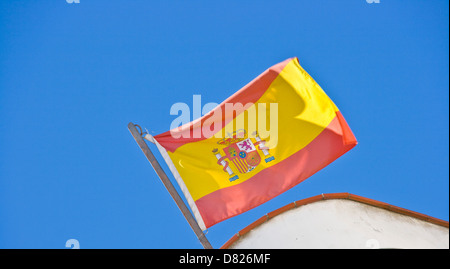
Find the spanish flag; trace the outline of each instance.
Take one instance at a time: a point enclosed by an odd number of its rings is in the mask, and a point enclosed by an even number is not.
[[[200,227],[204,230],[222,221],[247,211],[277,196],[298,184],[329,164],[354,147],[358,142],[340,111],[320,87],[300,65],[297,58],[290,58],[268,69],[230,97],[201,118],[150,138],[157,146],[178,183]]]

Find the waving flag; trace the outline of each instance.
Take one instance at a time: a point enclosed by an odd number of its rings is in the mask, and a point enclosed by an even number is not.
[[[357,143],[356,139],[339,110],[321,88],[300,65],[297,58],[290,58],[268,69],[244,87],[201,118],[177,128],[150,138],[154,141],[169,167],[185,196],[200,227],[204,230],[219,222],[251,209],[267,201],[293,187],[329,164],[354,147]]]

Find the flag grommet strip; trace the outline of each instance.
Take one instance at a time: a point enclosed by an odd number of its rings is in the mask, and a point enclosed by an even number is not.
[[[130,122],[128,125],[128,128],[133,137],[152,166],[160,179],[166,188],[185,218],[188,222],[197,237],[202,245],[206,249],[212,249],[212,245],[210,243],[207,239],[201,228],[196,220],[192,215],[188,208],[178,193],[168,177],[158,162],[145,141],[144,140],[134,124]]]

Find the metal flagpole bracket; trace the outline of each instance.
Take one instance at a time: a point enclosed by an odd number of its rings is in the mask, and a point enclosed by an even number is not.
[[[186,219],[196,235],[202,245],[206,249],[212,249],[211,245],[195,219],[177,191],[153,154],[145,141],[144,142],[143,136],[149,141],[154,143],[154,138],[147,132],[143,133],[142,128],[138,125],[131,122],[127,125],[129,130],[139,146],[161,180],[171,196]],[[139,127],[140,131],[136,128]],[[149,140],[152,139],[153,141]]]

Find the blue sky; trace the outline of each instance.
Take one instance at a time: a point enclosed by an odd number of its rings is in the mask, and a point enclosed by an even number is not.
[[[80,0],[80,4],[68,4],[65,0],[39,1],[0,1],[0,248],[64,248],[67,239],[78,239],[81,248],[202,248],[194,234],[128,131],[127,124],[131,121],[147,129],[154,135],[168,130],[174,116],[168,113],[175,102],[192,103],[193,94],[201,94],[203,104],[210,102],[220,103],[269,67],[290,57],[298,57],[301,64],[339,107],[360,143],[355,148],[301,184],[255,209],[211,227],[206,235],[216,249],[235,233],[263,215],[293,201],[324,193],[347,192],[388,203],[449,221],[449,27],[448,1],[381,0],[379,4],[368,4],[365,0],[275,1],[170,1]],[[161,159],[152,144],[152,151]]]

